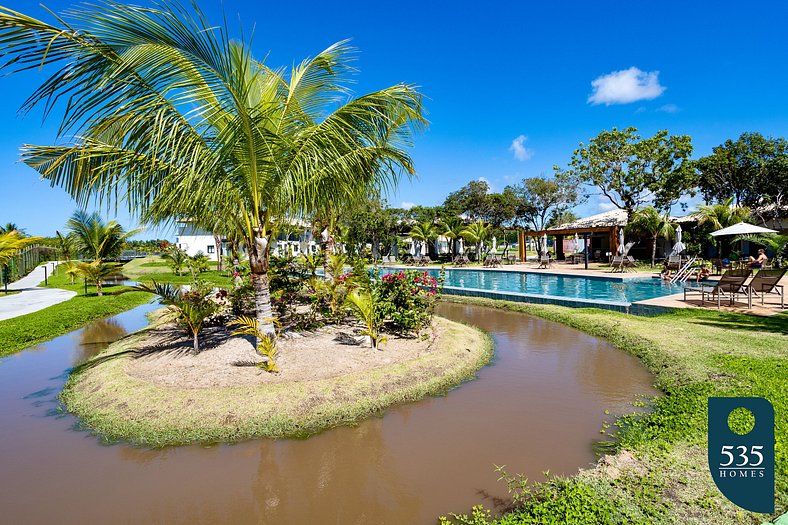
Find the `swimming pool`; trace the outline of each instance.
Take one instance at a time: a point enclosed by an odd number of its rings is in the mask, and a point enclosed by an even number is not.
[[[518,301],[557,304],[582,307],[593,306],[628,312],[632,303],[681,292],[682,286],[649,277],[622,280],[599,277],[570,276],[545,273],[464,269],[446,269],[444,289],[446,294],[467,295],[506,299]],[[383,268],[381,274],[397,272],[402,268]],[[438,269],[421,269],[436,277],[440,274]]]

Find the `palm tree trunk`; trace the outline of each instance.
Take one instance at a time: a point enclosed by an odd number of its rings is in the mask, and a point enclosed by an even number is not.
[[[199,353],[199,344],[198,333],[195,331],[193,335],[193,353],[195,354]]]
[[[254,290],[255,301],[256,317],[262,333],[271,338],[275,337],[275,333],[269,283],[268,270],[269,262],[268,239],[256,235],[253,244],[250,248],[249,258],[252,282]],[[257,340],[257,345],[261,342]]]
[[[656,251],[656,247],[657,237],[655,234],[652,238],[652,250],[651,265],[652,269],[655,265]]]
[[[221,236],[214,235],[215,251],[217,258],[217,271],[223,271],[222,256],[221,247],[222,245],[221,240]]]
[[[96,282],[96,286],[97,296],[100,297],[103,295],[102,292],[102,284],[100,279],[97,279]]]

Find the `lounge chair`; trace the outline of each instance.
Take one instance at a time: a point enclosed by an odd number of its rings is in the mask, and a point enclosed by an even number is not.
[[[778,284],[788,270],[788,269],[761,269],[752,279],[748,284],[743,285],[748,294],[748,303],[750,308],[752,308],[752,295],[759,295],[761,300],[761,305],[764,305],[764,296],[770,293],[774,293],[780,296],[781,309],[785,309],[785,299],[783,285]]]
[[[633,269],[637,267],[637,263],[635,260],[633,256],[624,256],[623,265],[623,269],[625,270],[630,269],[635,270]]]
[[[624,272],[624,262],[625,258],[621,255],[616,255],[612,257],[610,265],[612,269],[611,272],[614,273],[617,271]]]
[[[548,255],[544,255],[539,257],[539,263],[538,268],[541,269],[551,268],[554,266],[552,265],[553,259]]]
[[[422,256],[415,258],[414,263],[414,265],[419,266],[425,266],[431,263],[432,263],[432,261],[430,257],[425,255],[426,256]]]
[[[720,308],[722,295],[725,294],[730,298],[730,304],[733,305],[737,295],[744,293],[744,284],[751,274],[751,269],[743,269],[741,270],[729,270],[724,273],[715,285],[685,286],[683,291],[684,295],[684,300],[686,303],[688,293],[701,293],[701,304],[703,305],[707,296],[711,298],[716,296],[717,300],[717,307]]]
[[[668,260],[666,265],[668,270],[679,270],[681,267],[681,256],[670,256],[669,255]]]

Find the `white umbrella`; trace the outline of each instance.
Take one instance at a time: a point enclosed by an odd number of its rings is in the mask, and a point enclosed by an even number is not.
[[[545,233],[542,237],[542,244],[541,255],[544,256],[547,254],[548,246],[547,236]]]
[[[580,251],[579,248],[580,244],[579,243],[579,237],[577,233],[575,233],[574,238],[574,252],[576,252],[576,253]]]
[[[678,225],[676,231],[676,240],[674,245],[672,249],[671,256],[680,255],[686,248],[682,241],[682,230],[680,225]]]
[[[624,236],[624,229],[620,227],[619,232],[619,241],[618,252],[623,255],[625,253]]]
[[[738,223],[738,224],[712,232],[711,235],[716,237],[721,236],[766,233],[777,233],[777,231],[762,227],[743,222]]]

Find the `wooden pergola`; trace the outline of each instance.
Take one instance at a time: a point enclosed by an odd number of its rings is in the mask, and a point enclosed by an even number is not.
[[[617,253],[618,249],[618,237],[619,231],[622,226],[612,225],[614,226],[588,227],[566,228],[557,227],[538,231],[518,231],[518,246],[520,259],[526,261],[526,241],[527,237],[533,237],[538,239],[545,235],[556,238],[556,251],[555,258],[560,260],[564,259],[563,245],[562,238],[577,235],[587,240],[594,234],[607,233],[609,237],[609,244],[611,253]]]

